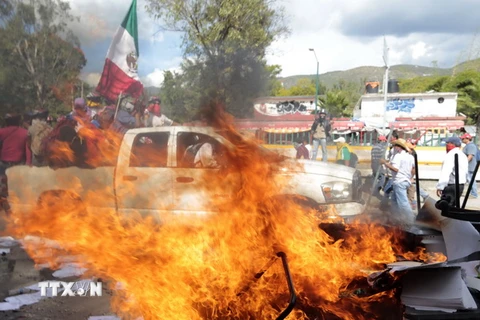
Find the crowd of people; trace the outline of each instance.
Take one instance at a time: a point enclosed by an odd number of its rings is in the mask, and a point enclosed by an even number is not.
[[[397,133],[393,131],[389,146],[386,136],[379,136],[376,144],[372,147],[371,156],[371,162],[372,176],[377,177],[373,185],[373,195],[381,200],[380,207],[384,212],[388,212],[392,222],[404,225],[413,225],[415,220],[414,211],[418,200],[415,196],[416,192],[415,177],[416,173],[414,160],[416,153],[416,141],[412,139],[405,140],[398,137]],[[437,203],[443,203],[454,207],[456,200],[464,191],[465,186],[472,180],[477,161],[478,148],[470,134],[465,133],[459,137],[455,136],[450,137],[445,140],[446,148],[446,154],[443,160],[439,178],[436,188],[436,194],[440,199]],[[476,182],[473,182],[469,197],[478,198]],[[424,202],[430,195],[419,186],[420,196]],[[456,170],[458,170],[459,191],[460,195],[456,195],[455,178]],[[458,167],[455,163],[456,154],[458,158]]]
[[[85,99],[77,97],[74,101],[72,111],[65,116],[59,118],[54,126],[47,110],[35,110],[22,115],[13,113],[4,116],[5,125],[0,130],[0,205],[3,210],[9,212],[7,179],[5,173],[6,169],[16,165],[49,166],[53,168],[59,168],[73,166],[84,168],[91,168],[115,163],[119,146],[125,132],[133,128],[178,125],[162,113],[160,97],[151,97],[144,111],[136,106],[137,101],[129,97],[121,97],[116,105],[106,105],[99,112],[95,113],[89,108]]]

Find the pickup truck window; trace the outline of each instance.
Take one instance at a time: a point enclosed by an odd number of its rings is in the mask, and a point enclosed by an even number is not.
[[[207,135],[193,132],[179,132],[177,135],[177,161],[178,167],[185,168],[218,168],[219,166],[217,159],[220,151],[223,150],[223,146],[218,141]],[[197,156],[200,149],[205,145],[208,144],[207,152],[202,153],[202,156]]]
[[[170,133],[166,132],[154,132],[148,133],[138,134],[134,140],[130,157],[130,167],[167,167],[168,151],[168,142]]]

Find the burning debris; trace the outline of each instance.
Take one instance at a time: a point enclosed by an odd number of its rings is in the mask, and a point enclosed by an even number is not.
[[[157,224],[158,217],[144,217],[134,212],[127,216],[119,216],[115,210],[94,210],[103,201],[110,201],[110,195],[98,190],[81,199],[74,193],[61,191],[46,194],[39,202],[36,210],[26,213],[13,212],[8,228],[8,233],[19,238],[31,235],[53,240],[69,254],[80,257],[79,264],[88,270],[84,276],[102,277],[109,289],[115,291],[112,303],[114,312],[126,320],[141,317],[145,319],[264,319],[281,318],[282,313],[296,302],[288,319],[365,319],[384,318],[401,319],[402,311],[393,275],[384,271],[386,264],[397,261],[398,256],[427,262],[445,260],[444,256],[430,255],[421,250],[408,253],[397,230],[367,222],[359,222],[328,229],[329,224],[320,224],[318,211],[307,210],[295,198],[276,196],[290,177],[284,176],[281,180],[273,174],[286,163],[279,157],[265,154],[255,141],[243,137],[233,129],[233,122],[226,114],[218,112],[212,121],[225,137],[236,145],[236,149],[223,155],[231,165],[218,171],[218,175],[199,178],[208,191],[204,195],[217,213],[210,215],[171,215],[161,224]],[[25,245],[30,256],[38,263],[45,262],[45,251],[28,241]],[[237,193],[227,198],[217,196],[224,187],[239,181],[240,185]],[[55,250],[47,260],[54,268],[58,263]],[[121,283],[124,290],[115,290],[115,283]],[[132,195],[140,190],[130,189]]]

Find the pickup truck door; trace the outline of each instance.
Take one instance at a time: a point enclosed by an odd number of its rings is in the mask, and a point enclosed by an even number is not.
[[[129,133],[125,134],[124,141],[120,150],[119,159],[115,176],[115,180],[118,212],[124,214],[140,213],[144,216],[150,215],[160,222],[165,218],[164,213],[173,209],[172,187],[172,170],[169,166],[171,155],[171,140],[173,136],[169,130],[161,131],[138,133]]]
[[[213,175],[218,175],[220,170],[218,165],[213,165],[210,167],[204,167],[194,163],[195,156],[199,149],[195,149],[195,154],[188,155],[187,147],[208,142],[213,146],[215,162],[217,161],[224,147],[221,142],[214,139],[210,135],[189,131],[178,131],[176,135],[176,162],[175,160],[176,167],[173,174],[173,194],[175,209],[178,213],[183,213],[187,214],[192,213],[201,214],[216,211],[214,203],[230,196],[231,192],[227,186],[212,186],[209,179]]]

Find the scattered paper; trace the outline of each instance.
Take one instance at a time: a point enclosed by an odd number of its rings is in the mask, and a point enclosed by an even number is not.
[[[417,269],[411,270],[402,278],[403,288],[401,298],[403,304],[417,308],[432,308],[435,310],[442,310],[449,309],[454,311],[461,309],[477,309],[477,306],[462,277],[462,272],[460,267],[445,267]]]
[[[5,254],[9,254],[10,252],[10,248],[0,248],[0,255]]]
[[[119,320],[121,319],[115,316],[91,316],[87,319],[90,320]]]
[[[402,271],[421,269],[432,268],[437,268],[446,265],[446,263],[444,262],[439,262],[427,264],[421,262],[413,261],[398,261],[400,262],[396,262],[388,264],[387,263],[387,267],[391,268],[390,273],[392,273]]]
[[[5,237],[0,237],[0,247],[10,247],[14,246],[18,244],[18,240],[17,242],[13,237],[7,236]]]
[[[83,275],[87,270],[87,269],[82,267],[80,264],[74,263],[65,263],[67,264],[63,264],[59,270],[55,271],[52,275],[57,278],[64,278]]]
[[[14,296],[5,298],[5,302],[0,302],[0,311],[17,310],[22,306],[26,305],[30,305],[39,302],[43,297],[40,296],[40,292],[34,292],[36,293],[31,293]]]
[[[470,222],[451,219],[444,219],[441,224],[443,236],[445,243],[448,259],[453,260],[467,256],[477,251],[480,251],[480,235]]]

